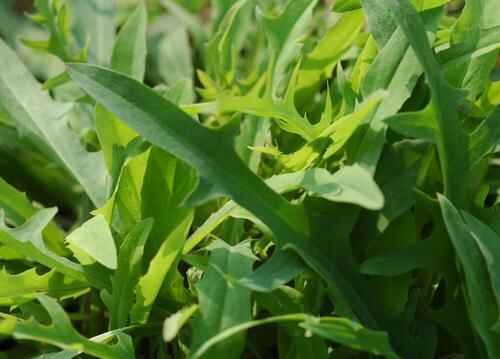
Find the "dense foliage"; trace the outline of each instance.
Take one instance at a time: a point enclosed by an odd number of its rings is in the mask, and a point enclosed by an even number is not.
[[[3,0],[0,9],[0,358],[225,358],[443,358],[500,358],[500,77],[497,61],[500,44],[500,7],[497,0],[337,0],[333,3],[311,0],[37,0],[31,10],[28,2]]]

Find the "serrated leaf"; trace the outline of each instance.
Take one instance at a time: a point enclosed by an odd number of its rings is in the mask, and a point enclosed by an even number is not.
[[[30,202],[25,193],[22,193],[1,178],[0,179],[0,208],[4,210],[7,218],[14,225],[18,226],[22,224],[36,213],[37,211],[34,205]],[[64,254],[64,231],[59,228],[52,220],[43,231],[44,240],[48,247],[60,254]]]
[[[278,246],[287,246],[297,252],[308,264],[331,284],[343,289],[338,292],[349,297],[352,304],[363,320],[373,324],[374,320],[359,296],[327,257],[307,240],[308,225],[303,213],[303,208],[291,205],[271,190],[242,163],[232,148],[227,139],[195,122],[187,115],[149,89],[133,80],[109,71],[86,65],[71,65],[70,72],[72,78],[105,105],[154,144],[162,147],[186,161],[199,171],[201,175],[217,185],[236,201],[265,221],[274,233]]]
[[[95,286],[100,287],[104,286],[102,279],[89,277],[82,266],[52,252],[43,244],[42,231],[52,219],[56,213],[57,209],[51,209],[43,209],[38,212],[21,226],[13,229],[7,228],[2,222],[0,232],[0,242],[8,247],[17,251],[30,260],[37,262],[77,280],[83,283],[90,283]]]
[[[135,358],[132,341],[130,337],[122,333],[117,334],[118,344],[110,345],[94,342],[84,337],[76,331],[67,315],[62,307],[58,304],[56,300],[44,295],[39,295],[38,299],[50,316],[51,321],[51,325],[44,325],[33,319],[27,320],[17,320],[13,332],[13,336],[18,339],[38,341],[42,343],[47,343],[65,349],[73,351],[79,351],[99,358],[108,359],[122,358],[130,359]],[[4,314],[0,314],[3,318],[16,318]]]
[[[89,286],[65,276],[53,270],[44,274],[38,274],[35,268],[32,268],[23,272],[15,274],[8,273],[5,269],[0,270],[0,306],[17,306],[35,299],[39,293],[44,293],[53,297],[62,299],[77,296],[87,291]]]

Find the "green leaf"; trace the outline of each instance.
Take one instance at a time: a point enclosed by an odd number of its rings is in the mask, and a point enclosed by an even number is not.
[[[299,325],[312,333],[354,349],[367,352],[379,356],[383,356],[387,358],[400,358],[392,349],[390,343],[387,333],[367,329],[360,325],[360,324],[344,318],[321,318],[318,320],[307,320]]]
[[[361,8],[361,0],[336,0],[333,6],[332,10],[336,12],[345,12],[355,10]],[[422,11],[442,6],[451,1],[449,0],[412,0],[413,3],[419,11]]]
[[[292,205],[270,189],[244,165],[237,156],[227,138],[223,137],[217,132],[205,128],[150,89],[127,77],[102,69],[85,65],[71,65],[70,74],[74,80],[132,127],[139,131],[146,139],[180,157],[199,171],[201,176],[207,179],[238,203],[263,220],[273,231],[278,246],[286,246],[296,252],[331,285],[339,288],[339,295],[347,296],[360,317],[370,325],[375,325],[373,317],[368,311],[363,301],[330,260],[316,247],[307,238],[308,225],[302,207]]]
[[[209,267],[202,280],[196,285],[200,306],[200,315],[193,324],[194,335],[191,350],[195,351],[214,335],[228,328],[247,321],[251,320],[251,311],[250,290],[241,286],[235,285],[237,280],[250,274],[254,258],[249,247],[249,242],[244,242],[232,248],[223,242],[219,241],[217,248],[211,251]],[[243,351],[245,342],[243,334],[231,338],[213,347],[204,356],[208,358],[218,358],[222,355],[231,358],[240,358]]]
[[[481,338],[488,352],[488,357],[495,357],[500,355],[500,346],[499,335],[492,331],[492,326],[497,323],[499,316],[494,297],[492,291],[487,266],[477,242],[473,235],[471,235],[468,224],[460,213],[452,203],[445,197],[440,195],[439,200],[443,216],[451,241],[462,266],[465,279],[465,291],[467,295],[467,305],[472,324],[474,328]]]
[[[70,248],[74,247],[84,252],[93,259],[108,268],[113,269],[117,269],[117,251],[115,243],[108,224],[103,215],[98,215],[83,224],[67,236],[66,240],[70,247]]]
[[[382,89],[387,91],[386,95],[377,108],[361,141],[355,157],[359,164],[372,173],[374,173],[383,148],[385,138],[386,126],[384,119],[396,114],[411,95],[422,72],[422,68],[402,30],[391,27],[392,31],[387,40],[362,80],[362,92],[365,97]],[[426,28],[432,32],[436,30],[441,11],[431,11],[423,14]],[[377,10],[373,12],[365,9],[368,18],[373,17],[375,22],[388,23],[385,8],[380,14]],[[381,6],[378,0],[376,6]],[[384,16],[382,19],[377,16]]]
[[[39,140],[37,144],[41,150],[69,170],[76,180],[80,183],[94,203],[98,206],[102,205],[106,199],[107,185],[107,176],[105,166],[100,153],[90,153],[85,151],[76,135],[68,127],[65,116],[71,106],[57,103],[51,99],[49,95],[41,91],[41,86],[21,62],[14,52],[7,47],[4,42],[0,40],[0,55],[3,60],[5,70],[0,71],[0,104],[19,127],[31,133]]]
[[[117,231],[122,233],[127,232],[141,220],[140,191],[146,163],[145,155],[126,161],[119,169],[120,174],[117,186],[102,211],[108,221]],[[147,51],[146,46],[147,12],[142,1],[122,27],[115,43],[111,60],[111,65],[113,69],[128,75],[142,82],[146,68],[146,59]],[[108,169],[113,175],[113,184],[118,180],[113,174],[114,167],[117,163],[117,156],[114,156],[115,146],[129,146],[137,135],[118,118],[98,104],[95,111],[95,120],[97,133]]]
[[[64,61],[85,61],[87,57],[84,43],[80,47],[76,44],[70,29],[70,21],[68,7],[65,2],[49,0],[36,0],[35,3],[38,13],[34,15],[30,16],[32,20],[46,28],[50,34],[48,40],[38,40],[22,39],[24,45],[34,49],[46,51],[59,57]]]
[[[383,100],[385,96],[385,92],[376,92],[355,109],[355,111],[350,114],[343,116],[324,129],[320,136],[323,137],[330,136],[333,142],[325,152],[324,157],[328,158],[340,151],[347,142],[353,135],[360,125],[376,111],[379,105]]]
[[[135,296],[135,288],[138,284],[142,271],[142,262],[145,244],[151,231],[153,224],[153,220],[144,220],[138,224],[128,233],[120,247],[118,258],[118,266],[112,278],[112,289],[111,293],[105,291],[102,295],[104,302],[108,308],[110,317],[109,328],[111,330],[126,326],[128,323],[130,313],[133,306],[133,300]]]
[[[301,260],[297,256],[288,254],[282,251],[278,251],[267,261],[249,275],[239,280],[240,284],[251,289],[251,290],[263,292],[270,292],[287,283],[306,270],[306,268]]]
[[[141,202],[143,218],[153,218],[155,222],[152,230],[151,237],[146,246],[145,258],[148,262],[156,255],[168,236],[182,223],[188,218],[192,216],[193,209],[182,206],[186,197],[192,192],[195,187],[197,179],[194,171],[187,165],[170,154],[159,148],[153,147],[149,156],[146,169],[144,176],[144,181],[142,189],[142,200]]]
[[[163,337],[166,342],[171,342],[178,334],[181,329],[192,316],[198,311],[199,307],[198,305],[191,305],[180,310],[167,318],[164,323],[163,330]]]
[[[312,96],[316,93],[325,79],[329,77],[336,65],[345,53],[350,49],[354,42],[358,37],[363,25],[363,15],[361,11],[357,11],[352,13],[344,14],[328,31],[318,42],[314,49],[304,56],[298,76],[297,91],[295,97],[299,107],[304,105],[307,101],[311,100]]]
[[[49,315],[51,320],[51,325],[45,325],[38,322],[33,319],[27,320],[17,320],[13,333],[13,335],[16,339],[38,341],[42,343],[50,344],[66,350],[79,351],[99,358],[108,359],[122,358],[127,359],[135,358],[132,341],[130,337],[122,333],[117,334],[117,343],[113,345],[109,345],[95,342],[84,337],[77,332],[73,326],[69,318],[62,307],[58,304],[56,300],[44,295],[39,295],[38,299]],[[16,318],[4,314],[0,314],[3,318]]]
[[[273,63],[271,80],[272,88],[272,94],[276,95],[285,77],[285,74],[288,67],[298,54],[301,48],[300,39],[306,32],[312,19],[312,12],[318,0],[294,0],[288,1],[282,12],[277,16],[273,16],[262,14],[262,22],[265,27],[271,53],[272,65]]]
[[[90,62],[96,64],[104,66],[108,66],[111,59],[116,30],[114,18],[115,14],[115,1],[112,0],[104,2],[96,0],[74,0],[69,2],[74,15],[74,22],[72,28],[78,45],[82,48],[89,46],[88,52]]]
[[[194,97],[193,78],[194,78],[193,53],[191,46],[188,28],[179,19],[173,15],[169,16],[158,21],[162,28],[155,37],[150,39],[149,54],[152,61],[158,74],[169,86],[173,86],[179,83],[183,82],[188,85],[186,90],[190,98]]]
[[[83,283],[89,283],[98,287],[103,287],[103,281],[98,278],[93,278],[88,276],[81,265],[75,263],[66,258],[53,253],[45,245],[42,238],[42,231],[52,219],[55,215],[57,210],[53,208],[51,209],[43,209],[38,212],[26,222],[22,225],[13,229],[7,228],[2,221],[0,231],[0,242],[6,246],[20,253],[28,259],[44,265]]]
[[[391,11],[403,31],[423,68],[432,93],[431,102],[436,115],[438,131],[438,141],[437,145],[441,167],[443,172],[443,178],[446,196],[456,205],[460,207],[466,206],[467,191],[464,191],[464,183],[467,184],[468,162],[467,153],[468,139],[463,129],[458,112],[458,107],[463,96],[462,92],[450,86],[445,80],[435,56],[431,48],[421,19],[408,1],[385,0],[381,1],[386,10]]]
[[[261,160],[261,154],[251,148],[252,147],[258,147],[264,145],[269,135],[270,127],[270,121],[259,119],[252,116],[248,116],[243,121],[240,127],[241,127],[240,135],[235,139],[235,150],[244,163],[246,163],[251,170],[257,174]]]
[[[278,175],[271,178],[267,181],[268,185],[279,193],[287,192],[302,187],[313,195],[327,199],[334,202],[349,203],[356,204],[368,209],[374,210],[381,209],[384,204],[384,198],[382,193],[370,175],[358,165],[352,166],[345,166],[333,174],[324,169],[312,169],[307,171]]]
[[[154,303],[157,298],[163,283],[169,272],[175,270],[186,238],[193,219],[192,212],[185,217],[183,221],[178,224],[163,242],[157,253],[150,262],[148,269],[145,275],[141,277],[136,289],[136,302],[133,307],[130,314],[132,323],[145,323],[148,319]]]
[[[236,76],[236,63],[242,44],[241,38],[244,33],[244,28],[249,19],[250,12],[252,9],[253,2],[246,0],[239,0],[233,4],[226,14],[215,34],[206,45],[206,56],[209,60],[207,63],[209,71],[214,75],[216,79],[219,79],[222,85],[227,84],[232,84]]]
[[[147,51],[146,47],[147,13],[146,7],[143,2],[139,2],[139,4],[134,12],[130,16],[127,21],[122,27],[116,40],[113,50],[111,61],[111,68],[119,72],[127,74],[140,81],[143,79],[146,66],[146,55]]]
[[[310,195],[321,197],[336,202],[357,204],[368,209],[379,209],[383,207],[384,203],[384,197],[380,190],[369,174],[359,166],[345,166],[333,174],[330,173],[324,169],[312,169],[305,171],[284,174],[274,176],[266,180],[266,184],[278,193],[285,193],[302,188],[308,190]],[[209,217],[188,239],[184,247],[183,254],[187,254],[225,220],[229,217],[235,215],[239,208],[236,203],[230,201]]]
[[[347,12],[359,9],[361,8],[361,4],[360,0],[336,0],[333,5],[332,10],[335,12]]]
[[[500,137],[500,108],[497,107],[470,135],[469,146],[469,159],[471,166],[475,164],[486,156],[491,153],[491,152],[497,144]]]
[[[0,179],[0,208],[4,210],[7,218],[11,223],[17,226],[22,225],[27,220],[34,215],[37,211],[36,207],[31,203],[24,193],[22,193],[1,178]],[[57,226],[52,220],[43,231],[44,240],[49,248],[59,254],[63,254],[65,250],[64,247],[64,231]]]
[[[287,314],[246,322],[229,328],[206,341],[203,346],[189,356],[190,359],[196,359],[200,358],[212,347],[217,344],[226,340],[236,334],[258,326],[275,323],[300,322],[300,326],[314,333],[343,344],[349,345],[354,349],[381,354],[390,358],[400,358],[392,350],[386,333],[374,331],[365,328],[358,323],[352,321],[345,318],[336,318],[330,317],[318,318],[302,313],[295,314]],[[360,343],[361,339],[368,339],[370,344],[368,345],[364,342]],[[327,324],[321,324],[322,321]]]
[[[417,112],[400,113],[391,117],[385,119],[385,121],[391,129],[399,133],[404,136],[428,140],[431,142],[436,142],[438,135],[438,128],[435,119],[435,114],[432,106],[427,106],[424,110]]]
[[[88,286],[69,277],[67,277],[53,270],[44,274],[38,274],[35,268],[33,268],[17,274],[11,274],[4,269],[0,271],[0,306],[17,306],[35,299],[39,293],[44,293],[56,298],[63,299],[80,295],[88,290]]]
[[[429,251],[433,249],[431,245],[423,241],[415,243],[405,248],[392,250],[386,254],[372,257],[363,262],[360,267],[360,272],[364,274],[382,276],[395,276],[404,274],[416,269],[428,267],[431,261],[429,257]]]
[[[198,47],[205,43],[207,39],[207,33],[202,23],[201,19],[194,15],[190,13],[183,7],[173,0],[160,0],[160,4],[170,12],[177,19],[185,26],[190,30]]]
[[[482,254],[489,275],[491,286],[495,295],[497,306],[497,308],[500,308],[500,283],[498,274],[499,272],[500,256],[500,237],[492,229],[476,218],[466,212],[462,211],[461,213],[468,228],[472,236],[475,240]],[[498,319],[494,327],[495,332],[500,333]]]
[[[290,81],[286,95],[283,99],[277,99],[267,92],[263,97],[260,93],[261,88],[264,83],[265,78],[261,79],[250,92],[242,96],[235,96],[228,93],[223,93],[217,97],[217,105],[218,109],[221,113],[232,112],[238,112],[264,118],[277,119],[280,127],[289,132],[297,134],[309,141],[314,140],[316,136],[314,126],[309,122],[307,118],[300,115],[295,106],[294,100],[296,83],[298,74],[297,67]]]

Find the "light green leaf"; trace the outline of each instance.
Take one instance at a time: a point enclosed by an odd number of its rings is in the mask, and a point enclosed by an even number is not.
[[[132,77],[140,81],[143,79],[145,71],[146,53],[147,53],[146,44],[147,11],[145,4],[141,1],[134,12],[130,16],[121,29],[116,41],[113,51],[111,62],[111,66],[114,70],[128,74]]]
[[[67,236],[66,240],[70,247],[75,247],[84,252],[96,261],[108,268],[113,269],[117,269],[117,251],[115,243],[108,224],[103,215],[97,215],[83,224]]]
[[[116,335],[118,342],[113,345],[109,345],[95,342],[84,337],[76,331],[67,315],[62,307],[58,304],[56,300],[44,295],[39,295],[38,299],[50,316],[51,321],[51,325],[45,325],[38,322],[33,319],[27,320],[17,320],[13,333],[13,335],[16,339],[37,341],[42,343],[54,345],[60,348],[72,351],[79,351],[103,359],[114,359],[118,358],[129,359],[135,358],[132,341],[130,337],[122,333]],[[15,317],[1,313],[0,316],[6,318],[15,318]]]
[[[103,160],[100,153],[89,153],[84,149],[76,135],[70,130],[66,121],[65,114],[69,111],[71,106],[57,103],[51,99],[48,93],[42,92],[40,85],[11,49],[6,46],[4,42],[0,40],[0,56],[3,60],[3,68],[0,72],[0,104],[19,127],[31,133],[39,140],[38,144],[40,149],[68,169],[85,190],[96,206],[101,206],[106,199],[107,185],[107,175]]]
[[[298,75],[297,91],[295,97],[299,107],[312,99],[312,97],[319,89],[323,81],[330,76],[334,68],[343,55],[350,49],[362,29],[364,23],[363,13],[360,11],[344,14],[328,31],[318,42],[314,49],[305,55]]]
[[[114,19],[115,13],[115,0],[102,1],[96,0],[73,0],[69,2],[73,13],[74,22],[72,28],[79,46],[83,48],[88,45],[89,58],[90,62],[96,64],[104,66],[108,66],[111,59],[115,35],[115,23]]]
[[[111,293],[105,291],[102,295],[104,302],[108,308],[110,317],[109,326],[110,330],[118,329],[127,325],[129,320],[130,313],[133,306],[133,300],[135,296],[135,288],[138,284],[142,271],[142,262],[144,251],[144,247],[153,225],[153,220],[144,220],[131,229],[121,245],[118,257],[118,266],[112,278],[112,289]]]
[[[61,274],[53,270],[44,274],[38,274],[35,268],[33,268],[17,274],[11,274],[4,269],[0,270],[0,306],[17,306],[35,299],[39,293],[44,293],[56,298],[63,299],[71,297],[75,297],[84,293],[88,290],[88,286],[82,283]]]
[[[376,92],[360,105],[353,113],[343,116],[324,129],[320,136],[321,137],[325,137],[329,136],[333,141],[333,144],[329,146],[324,155],[326,159],[340,151],[358,128],[367,118],[369,119],[372,114],[383,100],[386,95],[384,92]]]
[[[0,208],[4,210],[7,219],[13,224],[17,226],[21,225],[36,213],[37,209],[29,200],[24,193],[23,194],[0,177]],[[50,249],[54,250],[59,254],[63,254],[65,250],[64,247],[64,231],[57,226],[52,220],[43,231],[44,241]]]
[[[172,341],[178,334],[181,329],[191,318],[199,309],[199,305],[191,305],[191,306],[183,308],[166,319],[163,326],[163,337],[166,342]]]
[[[361,8],[361,0],[336,0],[333,6],[332,10],[338,12],[345,12],[355,10]],[[446,4],[452,0],[412,0],[413,3],[419,11],[428,10],[433,8],[442,6]]]
[[[207,44],[206,51],[207,63],[209,71],[221,82],[221,85],[232,84],[236,76],[236,62],[238,58],[238,53],[242,46],[242,35],[244,35],[244,28],[249,20],[250,11],[253,9],[253,1],[243,0],[239,0],[233,4],[226,14],[217,31]]]
[[[242,96],[237,96],[226,93],[219,95],[217,99],[217,108],[221,113],[232,112],[238,112],[260,117],[278,120],[280,127],[289,132],[297,134],[309,141],[314,140],[316,135],[314,127],[307,118],[300,115],[295,106],[294,99],[298,70],[298,66],[290,80],[286,94],[283,99],[277,99],[267,92],[263,97],[260,93],[261,88],[266,78],[262,78],[254,87],[251,91]]]
[[[262,14],[262,22],[266,30],[271,52],[271,58],[273,62],[271,82],[272,86],[272,95],[276,96],[283,83],[287,69],[298,54],[302,46],[300,41],[307,31],[312,19],[312,12],[318,0],[293,0],[287,2],[286,6],[278,16],[273,16]]]
[[[324,169],[315,168],[307,171],[278,175],[270,178],[267,182],[270,187],[281,193],[291,191],[301,187],[310,192],[312,195],[324,198],[334,202],[350,203],[359,205],[365,208],[374,210],[381,209],[384,203],[384,198],[382,193],[367,171],[356,165],[352,166],[345,166],[333,174]]]
[[[119,181],[113,173],[118,161],[115,150],[115,146],[128,146],[138,134],[127,126],[118,118],[98,104],[95,111],[95,120],[97,133],[108,169],[113,174],[113,183],[118,182],[114,191],[102,211],[108,221],[117,231],[122,233],[130,230],[132,226],[138,223],[141,217],[140,191],[142,187],[142,180],[146,166],[147,154],[128,160],[119,169]],[[142,82],[146,68],[146,59],[147,51],[146,47],[147,13],[145,5],[141,2],[127,20],[121,29],[115,44],[111,61],[111,65],[113,69],[128,75]]]
[[[158,296],[163,283],[170,271],[176,270],[176,265],[179,259],[186,238],[193,219],[193,215],[191,211],[169,234],[164,240],[161,246],[149,264],[148,270],[145,275],[141,277],[136,289],[136,302],[133,307],[130,314],[132,323],[145,323],[148,319],[153,305]]]
[[[153,218],[155,222],[153,228],[150,239],[146,247],[145,257],[147,261],[151,260],[158,252],[159,248],[163,245],[166,238],[182,223],[189,217],[191,217],[193,209],[182,206],[185,199],[193,190],[197,181],[195,173],[191,168],[170,154],[159,148],[153,147],[149,156],[142,190],[142,214],[143,218]]]
[[[104,286],[103,281],[98,278],[93,278],[88,276],[81,265],[75,263],[66,258],[53,253],[45,245],[42,238],[42,231],[56,214],[57,210],[53,208],[51,209],[42,209],[22,225],[14,229],[8,228],[1,221],[0,236],[0,242],[6,246],[20,253],[28,259],[42,264],[48,268],[53,268],[59,272],[83,283],[90,283],[95,286],[100,287]]]

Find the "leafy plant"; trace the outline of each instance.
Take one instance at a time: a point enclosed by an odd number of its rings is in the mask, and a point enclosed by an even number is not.
[[[360,358],[378,356],[390,358],[500,357],[500,245],[498,152],[500,141],[499,77],[500,13],[495,0],[337,0],[332,3],[309,0],[154,0],[79,1],[37,0],[28,18],[16,14],[11,0],[0,6],[0,18],[16,19],[8,33],[0,23],[0,142],[0,342],[6,357],[69,358],[81,357],[116,358]]]

